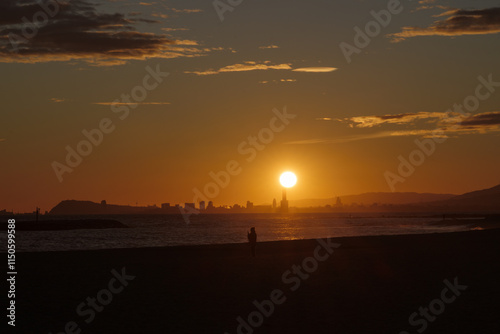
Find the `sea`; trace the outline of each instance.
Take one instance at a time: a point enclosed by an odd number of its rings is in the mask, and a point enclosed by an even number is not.
[[[205,214],[191,215],[187,218],[181,215],[147,215],[63,216],[53,217],[49,219],[113,219],[125,224],[129,228],[88,229],[53,231],[16,231],[16,252],[66,251],[127,248],[240,243],[247,243],[247,232],[255,226],[259,242],[336,237],[438,233],[464,231],[469,229],[466,225],[442,226],[436,223],[442,220],[442,216],[429,214],[424,216],[406,214],[403,216],[393,215],[314,213],[299,213],[295,214]],[[2,244],[6,245],[7,231],[1,231],[0,236]]]

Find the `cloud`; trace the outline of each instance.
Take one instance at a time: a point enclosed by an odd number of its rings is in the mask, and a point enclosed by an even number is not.
[[[171,8],[169,9],[177,13],[199,13],[204,11],[201,9],[181,9]]]
[[[96,102],[91,104],[99,105],[110,106],[115,105],[119,106],[120,105],[168,105],[172,103],[168,102],[133,102],[128,103],[124,102]]]
[[[387,35],[391,37],[393,42],[398,42],[412,37],[421,36],[448,36],[479,35],[500,33],[500,7],[475,10],[459,9],[449,10],[437,16],[440,17],[447,16],[447,19],[436,21],[430,26],[425,28],[415,27],[403,27],[402,31],[398,33]]]
[[[165,4],[161,2],[157,3],[158,2],[154,2],[153,4],[157,4],[161,6],[164,10],[169,11],[176,13],[190,14],[195,13],[200,13],[204,11],[201,9],[191,8],[193,9],[181,9],[170,7],[169,7]],[[167,15],[163,14],[165,17],[169,17]]]
[[[302,145],[315,144],[335,144],[351,142],[355,141],[396,137],[400,137],[417,136],[425,138],[448,138],[452,136],[478,134],[483,134],[500,131],[500,127],[492,128],[473,128],[475,129],[456,127],[451,127],[447,129],[432,129],[434,130],[426,129],[414,130],[392,131],[383,131],[370,134],[363,134],[334,138],[319,138],[309,139],[287,142],[286,144]]]
[[[433,9],[437,8],[439,9],[448,10],[452,8],[441,5],[430,5],[431,2],[428,3],[430,4],[424,4],[411,11],[412,12],[423,10]],[[419,2],[420,5],[423,2]]]
[[[465,132],[472,133],[481,133],[483,134],[487,133],[500,131],[500,111],[495,111],[493,112],[487,112],[467,117],[460,122],[458,128]]]
[[[49,100],[55,103],[60,103],[66,101],[64,98],[52,98]]]
[[[321,73],[331,72],[337,70],[337,68],[331,67],[305,67],[303,68],[299,68],[293,69],[293,71],[300,72]]]
[[[272,69],[283,70],[290,70],[298,72],[323,73],[335,71],[338,68],[328,67],[310,67],[293,69],[289,63],[282,64],[272,65],[270,61],[257,62],[253,61],[246,61],[245,63],[239,64],[230,65],[219,69],[210,69],[203,71],[186,71],[183,73],[187,73],[199,75],[212,75],[227,72],[239,72],[243,71],[264,70]],[[286,82],[284,81],[292,82],[296,81],[296,79],[282,79],[279,81]],[[260,83],[268,83],[268,81],[264,82],[261,81]]]
[[[198,42],[193,40],[176,40],[175,43],[177,45],[198,45]]]
[[[494,111],[468,116],[462,116],[450,115],[455,122],[453,125],[450,120],[440,117],[436,117],[439,119],[438,126],[432,129],[412,129],[392,131],[382,131],[371,133],[362,133],[349,136],[334,138],[317,138],[300,140],[288,142],[287,144],[301,145],[320,144],[333,144],[344,143],[363,140],[376,139],[394,137],[400,137],[417,136],[427,138],[442,138],[457,137],[461,135],[487,134],[500,132],[500,111]],[[386,119],[409,119],[406,114],[400,114],[398,115],[386,115],[395,117]],[[316,118],[316,120],[328,121],[335,120],[331,118]],[[373,126],[356,126],[363,128],[369,128]],[[438,113],[426,113],[429,114],[440,114]],[[461,121],[455,121],[461,118]]]
[[[336,138],[323,138],[325,139],[318,138],[301,140],[288,142],[285,144],[296,145],[300,145],[323,144],[335,144],[344,143],[363,140],[380,138],[391,137],[391,132],[377,132],[379,133],[348,136]]]
[[[354,128],[370,128],[386,124],[410,125],[413,126],[417,125],[417,121],[422,120],[427,121],[423,124],[435,124],[436,127],[446,132],[469,132],[476,129],[479,132],[486,129],[496,129],[500,124],[500,112],[494,111],[474,115],[466,114],[462,114],[454,112],[423,112],[376,116],[358,116],[336,120],[347,123]],[[425,135],[428,130],[424,129],[419,130],[412,129],[392,132],[392,135],[398,136],[407,135]],[[317,118],[317,120],[331,120],[326,118]]]
[[[388,115],[383,115],[379,116],[375,115],[371,116],[357,116],[343,119],[338,121],[344,122],[348,122],[351,127],[357,127],[362,128],[378,126],[385,123],[394,124],[406,124],[415,122],[416,120],[427,119],[432,122],[436,122],[439,120],[444,120],[454,116],[454,113],[444,112],[446,113],[438,112],[418,112],[416,113],[407,113]]]
[[[169,15],[161,13],[155,13],[151,14],[153,17],[157,17],[165,19],[169,17]]]
[[[289,82],[295,82],[298,80],[294,79],[278,79],[280,80],[264,81],[259,81],[259,83],[263,84],[272,83]]]
[[[189,29],[187,28],[161,28],[161,30],[169,32],[174,31],[189,31]]]
[[[164,58],[193,57],[203,55],[213,50],[208,48],[186,47],[175,46],[176,42],[161,35],[153,33],[137,31],[136,25],[157,23],[157,21],[146,19],[128,17],[124,14],[118,13],[101,13],[96,10],[98,5],[82,0],[73,0],[59,4],[59,11],[45,22],[41,22],[31,31],[31,35],[26,34],[28,25],[22,20],[31,22],[34,14],[44,13],[38,3],[34,1],[23,3],[13,0],[2,0],[0,4],[0,62],[37,63],[42,62],[80,60],[92,65],[103,66],[124,64],[129,60],[144,60],[150,58]]]
[[[259,49],[275,49],[279,48],[278,46],[274,45],[270,45],[268,46],[260,46]]]
[[[271,69],[280,70],[288,70],[292,69],[289,64],[281,64],[273,65],[270,61],[266,61],[259,63],[252,61],[246,61],[245,63],[239,64],[230,65],[220,68],[216,70],[215,69],[211,69],[203,71],[186,71],[183,73],[187,73],[199,75],[212,75],[221,73],[232,72],[252,71],[257,70],[267,70]]]
[[[467,118],[463,121],[461,123],[462,126],[481,126],[500,125],[500,112],[485,112],[487,113],[483,113],[471,116]]]

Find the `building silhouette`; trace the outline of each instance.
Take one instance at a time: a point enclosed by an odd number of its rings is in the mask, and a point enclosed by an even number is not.
[[[281,206],[280,209],[282,210],[280,211],[285,213],[289,211],[288,210],[289,207],[286,192],[286,188],[283,187],[282,194]]]

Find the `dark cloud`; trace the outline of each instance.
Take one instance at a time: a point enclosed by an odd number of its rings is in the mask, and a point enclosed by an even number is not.
[[[351,127],[371,127],[378,126],[382,124],[411,124],[419,120],[425,120],[436,121],[450,117],[449,113],[429,112],[418,112],[416,113],[409,113],[381,115],[361,116],[357,116],[344,119],[340,121],[349,123]]]
[[[496,126],[500,125],[500,112],[486,112],[469,117],[462,121],[460,125],[466,127],[478,127],[482,126],[487,127]]]
[[[42,3],[53,3],[49,10],[44,10],[38,2],[27,3],[13,0],[2,0],[0,6],[0,62],[25,62],[30,63],[50,61],[64,61],[78,59],[101,65],[108,65],[119,64],[131,59],[168,58],[199,55],[210,50],[191,47],[180,47],[175,41],[167,39],[164,35],[137,31],[135,27],[136,23],[155,23],[156,21],[127,16],[120,13],[101,13],[97,11],[98,5],[82,0],[73,0],[58,4],[58,10],[54,10],[55,1],[46,1]],[[35,17],[39,17],[37,24]],[[48,16],[48,20],[43,19]]]
[[[500,33],[500,7],[475,10],[455,9],[447,11],[437,16],[441,17],[446,16],[446,19],[437,21],[427,28],[413,27],[404,27],[401,32],[389,35],[397,42],[411,37],[420,36],[430,36],[434,35],[441,36],[457,36],[466,35],[487,34]]]
[[[411,118],[414,116],[419,115],[416,113],[406,113],[404,114],[387,115],[377,116],[377,117],[382,120],[396,120],[406,118]]]

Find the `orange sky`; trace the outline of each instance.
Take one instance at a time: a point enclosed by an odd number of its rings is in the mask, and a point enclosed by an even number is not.
[[[279,173],[289,169],[298,175],[298,184],[288,192],[290,199],[323,198],[373,191],[400,191],[462,193],[499,184],[500,67],[498,63],[500,23],[487,19],[499,11],[491,1],[464,2],[433,2],[425,9],[417,2],[401,2],[401,8],[367,45],[356,47],[356,28],[375,20],[371,11],[387,10],[388,2],[339,1],[334,3],[289,1],[245,2],[220,18],[210,2],[159,1],[151,4],[123,1],[95,5],[79,0],[59,10],[14,52],[7,37],[0,42],[2,109],[0,116],[1,181],[0,210],[32,211],[36,205],[47,211],[63,199],[105,200],[109,203],[142,205],[192,202],[197,188],[217,205],[253,202],[261,205],[281,196]],[[0,28],[17,29],[22,36],[22,14],[30,18],[40,9],[36,3],[22,8],[25,12],[0,19]],[[402,176],[398,169],[402,158],[419,162],[410,176]],[[228,162],[232,173],[214,190],[212,173],[228,170]],[[421,155],[416,140],[434,146],[433,153]],[[87,154],[68,164],[67,148]],[[341,46],[347,44],[360,50],[347,56]],[[78,15],[82,20],[66,21],[70,15]],[[436,129],[443,130],[438,137],[430,139]],[[93,134],[94,145],[82,131]],[[14,9],[0,7],[5,14]],[[471,27],[482,27],[472,35]]]

